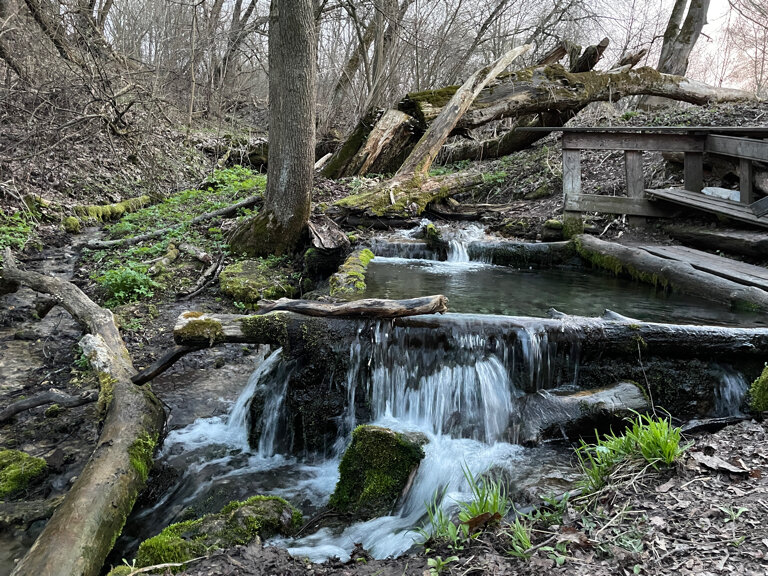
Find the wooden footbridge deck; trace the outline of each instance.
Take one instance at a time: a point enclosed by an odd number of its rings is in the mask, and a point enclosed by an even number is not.
[[[562,131],[564,211],[572,216],[578,216],[584,212],[600,212],[648,217],[670,217],[682,207],[714,213],[727,219],[768,229],[768,197],[756,201],[753,183],[753,162],[768,162],[768,127],[602,127],[595,128],[522,128],[523,131]],[[583,150],[624,151],[627,196],[608,196],[582,193],[581,180],[581,154]],[[682,189],[646,189],[643,178],[642,155],[644,151],[682,152],[684,156],[684,183]],[[739,202],[718,198],[702,193],[704,176],[704,153],[728,158],[737,163],[740,183]]]

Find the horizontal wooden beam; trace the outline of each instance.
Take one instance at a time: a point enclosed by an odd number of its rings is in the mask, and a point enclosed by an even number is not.
[[[593,195],[581,195],[576,198],[567,198],[564,210],[579,212],[598,212],[614,214],[623,214],[635,216],[658,217],[667,217],[671,215],[670,211],[644,198],[635,198]]]
[[[631,150],[641,151],[650,150],[688,152],[703,152],[705,139],[704,137],[679,134],[640,134],[582,133],[577,132],[573,133],[564,133],[562,139],[562,149]]]
[[[737,157],[742,159],[753,160],[764,162],[768,162],[768,141],[729,136],[713,135],[709,135],[706,139],[706,151],[717,154]]]

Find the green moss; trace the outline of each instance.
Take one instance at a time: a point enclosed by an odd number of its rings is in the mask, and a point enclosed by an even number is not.
[[[272,343],[277,342],[284,347],[288,345],[288,316],[287,312],[277,311],[261,315],[247,316],[239,319],[243,333],[252,338],[265,343]]]
[[[766,365],[761,374],[751,385],[749,391],[749,407],[755,412],[763,412],[768,411],[768,365]]]
[[[219,278],[221,291],[230,296],[236,301],[247,303],[255,303],[261,299],[275,300],[284,297],[292,297],[296,292],[296,288],[293,278],[293,269],[285,259],[265,258],[258,258],[234,263],[223,270]]]
[[[131,198],[118,203],[103,205],[85,205],[75,206],[74,211],[77,216],[93,221],[105,221],[118,219],[127,213],[134,212],[142,208],[150,203],[150,199],[147,195],[139,197]]]
[[[425,239],[427,247],[433,250],[439,248],[442,241],[441,235],[438,229],[431,222],[424,228]]]
[[[549,219],[544,222],[543,227],[553,230],[563,230],[563,222],[559,220],[553,219]]]
[[[671,288],[668,280],[654,273],[650,273],[640,270],[629,264],[622,261],[616,257],[588,249],[583,245],[577,236],[572,241],[576,250],[580,257],[591,263],[594,267],[601,268],[610,272],[617,276],[622,275],[628,276],[637,281],[642,282],[666,289]]]
[[[406,485],[411,474],[425,455],[419,443],[403,435],[381,427],[366,425],[355,429],[352,436],[352,442],[343,457],[339,467],[340,477],[334,492],[329,501],[329,506],[341,512],[354,514],[361,517],[369,517],[388,513],[393,508]]]
[[[433,90],[409,93],[398,105],[398,110],[410,115],[415,118],[423,127],[428,123],[423,111],[431,109],[435,110],[443,107],[449,102],[460,86],[455,85]]]
[[[354,297],[363,293],[366,289],[365,280],[365,273],[368,265],[375,256],[369,249],[364,249],[353,252],[342,265],[337,273],[333,274],[329,280],[331,297],[346,298]]]
[[[217,320],[203,316],[199,316],[191,319],[181,328],[176,331],[187,343],[204,343],[207,341],[209,346],[213,346],[216,343],[224,340],[224,331],[221,322]]]
[[[100,388],[99,397],[97,403],[97,409],[100,419],[104,418],[112,403],[114,396],[114,384],[116,383],[116,379],[104,372],[99,372],[98,377]]]
[[[301,513],[282,498],[269,496],[255,496],[243,502],[231,502],[218,513],[170,525],[156,536],[141,543],[137,552],[136,565],[141,567],[171,562],[179,563],[188,561],[195,557],[207,554],[211,550],[247,544],[259,537],[266,538],[279,534],[287,536],[293,535],[300,526],[302,521]]]
[[[16,450],[0,450],[0,499],[19,493],[27,489],[30,483],[44,474],[47,466],[44,459],[31,456],[24,452]]]
[[[124,565],[120,565],[122,566],[117,566],[112,569],[106,576],[127,576],[135,571],[130,566]]]
[[[62,224],[65,231],[71,234],[79,234],[81,231],[81,224],[80,219],[74,216],[71,216],[64,218]]]
[[[153,464],[153,458],[154,452],[157,442],[157,436],[153,437],[148,433],[144,431],[128,449],[131,466],[138,472],[143,482],[146,482],[148,476]]]
[[[63,408],[57,404],[53,404],[45,410],[44,415],[47,418],[55,418],[59,416],[63,412]]]
[[[570,239],[584,232],[584,223],[581,215],[565,214],[562,227],[564,239]]]

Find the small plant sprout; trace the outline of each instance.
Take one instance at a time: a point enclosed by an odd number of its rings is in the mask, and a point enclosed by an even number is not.
[[[459,559],[456,555],[443,559],[439,556],[436,556],[427,560],[428,563],[430,576],[436,576],[440,574],[447,566],[450,563],[458,561]]]

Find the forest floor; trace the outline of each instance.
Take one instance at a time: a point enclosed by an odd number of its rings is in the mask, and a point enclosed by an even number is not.
[[[429,557],[459,558],[444,565],[443,574],[762,574],[768,564],[768,531],[761,520],[768,511],[768,437],[763,423],[746,422],[698,438],[675,469],[664,473],[649,471],[602,493],[587,513],[571,505],[557,525],[538,525],[532,545],[549,542],[536,550],[527,562],[505,554],[504,535],[491,529],[464,550],[436,550]],[[156,200],[178,197],[179,191],[202,190],[213,204],[198,202],[202,196],[187,196],[186,212],[155,212],[151,216],[155,224],[192,215],[242,198],[261,183],[251,182],[246,187],[214,181],[213,164],[227,146],[209,135],[190,138],[171,131],[153,140],[123,142],[100,138],[36,156],[32,162],[20,136],[12,148],[20,159],[4,163],[3,168],[24,186],[3,189],[0,198],[0,242],[17,248],[26,267],[70,278],[96,301],[113,308],[137,369],[147,366],[172,345],[172,326],[181,311],[240,312],[242,304],[220,294],[215,284],[187,302],[174,297],[194,284],[204,265],[183,257],[152,287],[153,295],[133,302],[115,302],[98,279],[132,259],[140,263],[164,255],[171,238],[134,253],[83,250],[84,242],[104,235],[94,227],[79,235],[62,232],[61,217],[76,204],[104,204],[148,192]],[[24,492],[0,503],[0,574],[31,544],[55,506],[84,465],[100,429],[96,403],[56,412],[42,406],[0,423],[0,447],[19,449],[47,459],[49,474]],[[98,387],[84,364],[77,346],[80,330],[68,314],[28,289],[0,296],[0,409],[39,390],[54,387],[71,394]],[[490,233],[533,241],[541,238],[544,221],[562,214],[559,138],[550,136],[527,150],[502,159],[436,168],[436,173],[467,168],[488,173],[487,186],[458,201],[507,205],[502,214],[480,214],[480,221]],[[289,557],[285,551],[256,544],[219,553],[189,566],[185,574],[420,574],[429,569],[425,555],[373,561],[361,550],[350,562],[313,565]],[[586,125],[748,125],[766,122],[768,103],[750,105],[679,109],[666,115],[617,114],[600,107],[575,122]],[[585,192],[619,195],[623,190],[623,159],[620,153],[587,153],[583,159]],[[671,242],[657,227],[634,229],[625,219],[595,216],[588,220],[588,230],[624,242],[642,241]],[[225,252],[224,239],[231,222],[219,218],[184,234],[215,255]],[[682,179],[682,169],[648,153],[644,167],[648,186],[665,186]],[[313,202],[326,205],[367,185],[366,178],[339,182],[317,180]],[[212,353],[193,353],[182,360],[183,365],[206,368],[239,363],[245,350],[223,347]],[[710,183],[734,185],[731,166],[715,166],[706,175]],[[697,453],[724,458],[738,471],[711,469]],[[21,200],[26,193],[41,197],[57,209],[41,208],[38,214]],[[145,224],[126,217],[124,224],[137,234]],[[694,219],[701,225],[716,225],[716,217],[701,216]],[[355,230],[362,243],[375,232]],[[1,137],[13,139],[13,129]]]

